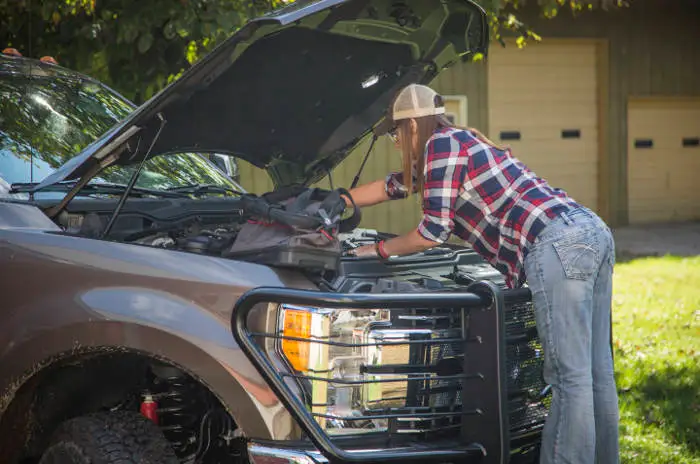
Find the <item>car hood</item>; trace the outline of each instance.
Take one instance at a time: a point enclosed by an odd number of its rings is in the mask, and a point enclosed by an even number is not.
[[[172,83],[39,184],[36,189],[61,181],[94,176],[107,165],[138,163],[146,156],[191,151],[231,154],[267,171],[276,185],[315,182],[340,162],[366,136],[381,123],[391,99],[398,89],[410,83],[428,83],[442,70],[459,60],[467,60],[477,53],[486,53],[488,45],[488,23],[483,9],[470,0],[298,0],[291,5],[251,21]]]

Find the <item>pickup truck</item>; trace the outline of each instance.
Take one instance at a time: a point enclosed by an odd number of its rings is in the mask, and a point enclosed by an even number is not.
[[[528,289],[506,289],[502,276],[467,246],[447,245],[419,254],[380,260],[339,253],[334,265],[318,268],[303,259],[263,263],[226,255],[249,215],[243,189],[196,153],[238,157],[268,172],[277,189],[312,185],[382,124],[392,95],[408,83],[427,83],[452,64],[488,50],[489,27],[486,13],[472,0],[299,0],[248,24],[138,109],[122,105],[118,95],[78,74],[49,63],[10,58],[0,60],[0,177],[7,178],[7,160],[21,152],[31,173],[30,182],[7,181],[0,199],[0,313],[0,463],[280,463],[420,462],[535,463],[550,394],[542,378],[542,356]],[[338,235],[343,251],[388,237],[384,232],[360,228]],[[63,109],[89,99],[85,111],[67,117]],[[51,93],[70,80],[61,98]]]

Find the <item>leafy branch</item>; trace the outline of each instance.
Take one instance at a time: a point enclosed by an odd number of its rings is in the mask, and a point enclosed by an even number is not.
[[[106,83],[136,102],[143,102],[178,77],[186,69],[252,18],[294,1],[290,0],[151,0],[139,2],[135,0],[0,0],[0,16],[6,26],[0,32],[0,45],[16,47],[26,55],[37,57],[47,55],[55,56],[62,65],[88,74]],[[477,0],[488,10],[492,32],[492,40],[502,41],[503,33],[516,34],[518,46],[522,47],[530,40],[540,41],[541,37],[518,19],[518,11],[527,0]],[[554,19],[561,10],[567,8],[576,13],[595,8],[607,9],[625,6],[625,0],[537,0],[543,16]]]

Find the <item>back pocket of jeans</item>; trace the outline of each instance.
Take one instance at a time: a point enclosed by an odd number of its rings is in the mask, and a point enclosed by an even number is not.
[[[554,242],[553,246],[562,264],[566,277],[572,279],[586,280],[595,274],[599,266],[599,245],[596,241],[597,235],[594,231],[589,229],[573,235],[567,236],[558,241]]]

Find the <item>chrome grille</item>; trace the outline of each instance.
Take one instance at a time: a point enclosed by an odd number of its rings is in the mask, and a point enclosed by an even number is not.
[[[331,375],[327,378],[305,376],[315,383],[322,382],[328,384],[326,404],[314,402],[313,416],[322,421],[332,421],[327,426],[330,432],[342,433],[343,429],[361,427],[391,434],[422,435],[425,439],[459,434],[462,413],[461,392],[465,378],[463,363],[466,324],[463,319],[468,318],[461,309],[415,309],[392,312],[389,319],[368,331],[369,337],[361,341],[355,339],[354,345],[358,354],[362,348],[373,352],[369,355],[363,354],[359,359],[375,358],[376,363],[345,364],[346,373],[351,369],[358,370],[351,380],[336,382]],[[328,339],[329,357],[333,365],[335,346],[342,347],[347,341],[341,333],[335,332]]]

